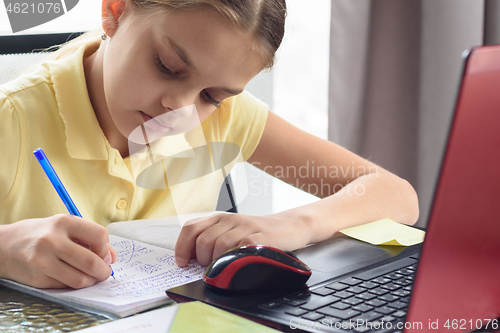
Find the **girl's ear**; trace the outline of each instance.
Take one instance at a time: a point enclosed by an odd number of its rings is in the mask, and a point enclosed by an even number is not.
[[[112,37],[116,31],[118,24],[118,20],[125,8],[126,4],[126,0],[102,0],[102,26],[107,36]]]

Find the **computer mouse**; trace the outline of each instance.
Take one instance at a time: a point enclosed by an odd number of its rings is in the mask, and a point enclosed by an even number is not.
[[[237,247],[229,250],[213,261],[207,268],[204,274],[203,279],[207,287],[215,291],[234,292],[260,292],[296,289],[304,286],[304,285],[311,275],[311,269],[296,257],[293,253],[268,246],[254,245],[246,245],[248,246]]]

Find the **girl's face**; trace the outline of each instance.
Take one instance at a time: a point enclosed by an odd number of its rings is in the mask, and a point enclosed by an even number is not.
[[[121,16],[116,30],[106,42],[103,63],[103,74],[104,94],[108,112],[111,117],[115,134],[121,133],[126,139],[133,130],[144,124],[149,131],[158,132],[159,136],[178,134],[191,129],[209,116],[225,98],[238,94],[253,77],[263,68],[264,62],[257,52],[252,51],[254,41],[250,35],[242,32],[227,22],[216,12],[205,9],[156,13],[148,13],[140,12],[127,1],[127,6]]]

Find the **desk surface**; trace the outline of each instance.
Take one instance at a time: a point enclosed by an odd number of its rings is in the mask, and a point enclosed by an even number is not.
[[[69,332],[111,321],[108,318],[101,316],[70,309],[63,306],[28,295],[0,286],[0,331],[10,333],[33,332],[35,328],[36,332]]]

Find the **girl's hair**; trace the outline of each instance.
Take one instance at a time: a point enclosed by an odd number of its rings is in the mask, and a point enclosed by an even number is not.
[[[202,7],[209,8],[217,11],[227,20],[236,26],[253,35],[261,48],[260,50],[265,60],[265,68],[270,68],[274,65],[275,54],[281,43],[284,35],[286,11],[286,5],[285,0],[132,0],[137,9],[156,11],[159,9],[176,10],[188,10]],[[61,45],[60,49],[53,54],[52,58],[59,58],[69,53],[71,53],[82,45],[93,41],[98,43],[102,30],[98,29],[84,34],[65,44]]]

